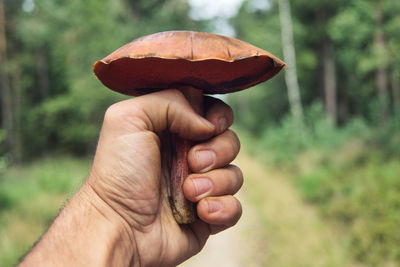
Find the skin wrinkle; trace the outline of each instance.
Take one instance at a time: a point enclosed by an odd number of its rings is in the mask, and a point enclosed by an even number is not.
[[[223,180],[226,180],[227,185],[226,187],[230,189],[233,189],[235,193],[236,192],[237,192],[238,183],[237,183],[236,179],[232,179],[232,174],[228,175],[227,175],[226,179]],[[235,174],[235,172],[232,167],[228,165],[227,168],[228,169]]]
[[[229,142],[226,140],[227,143],[231,143],[230,144],[233,150],[233,154],[235,155],[235,158],[238,153],[239,153],[240,149],[240,144],[239,140],[237,136],[233,131],[229,130],[227,130],[226,133],[227,133],[233,137],[236,141],[237,142]]]
[[[120,171],[117,173],[126,173],[130,175],[132,173],[131,168],[132,167],[138,168],[134,172],[136,176],[137,175],[144,177],[149,173],[149,169],[143,169],[143,166],[139,163],[141,162],[134,162],[130,159],[136,158],[144,160],[152,160],[151,151],[149,151],[148,155],[132,150],[132,152],[124,157],[123,158],[119,157],[118,158],[118,164],[119,164],[118,168],[119,170],[123,170],[125,171]],[[126,147],[133,147],[138,146],[135,142],[136,138],[132,138],[132,136],[138,135],[142,135],[142,133],[137,133],[139,134],[126,135],[121,137],[117,139],[117,141],[121,141],[121,145],[120,143],[121,148]],[[135,182],[140,183],[140,179],[139,181],[135,181]],[[142,146],[146,148],[146,145]],[[155,164],[158,165],[160,164]],[[129,175],[124,175],[127,176]]]
[[[110,194],[110,198],[120,207],[122,207],[127,214],[133,211],[131,207],[135,207],[134,213],[139,216],[140,214],[139,218],[146,216],[146,218],[139,221],[135,220],[128,223],[132,226],[138,227],[142,232],[146,232],[147,227],[153,223],[155,219],[156,212],[152,212],[150,207],[146,204],[149,200],[141,199],[132,199],[124,198],[122,201],[121,197],[124,195],[122,194],[119,196],[114,193]],[[152,206],[157,203],[149,205]],[[125,217],[124,214],[120,216]],[[129,201],[125,203],[123,201]],[[133,217],[139,217],[135,216]],[[133,216],[128,216],[131,217]]]
[[[121,202],[123,197],[128,193],[129,195],[129,189],[133,185],[126,183],[127,179],[122,177],[118,178],[116,177],[109,180],[113,180],[117,179],[120,183],[123,182],[122,186],[120,186],[111,191],[110,188],[112,188],[110,184],[106,183],[103,181],[99,181],[101,187],[105,189],[105,193],[110,196],[111,200],[115,202],[115,204],[119,205],[123,207],[125,212],[124,213],[118,212],[123,218],[125,213],[127,214],[132,211],[130,207],[136,207],[135,212],[140,215],[151,216],[155,214],[150,212],[144,212],[140,207],[148,207],[148,200],[154,202],[153,206],[158,202],[155,200],[143,198],[141,199],[132,199],[127,203]],[[130,226],[134,224],[137,225],[145,224],[147,225],[151,224],[151,221],[146,223],[142,222],[135,222],[137,223],[129,222]],[[138,183],[136,187],[142,187]],[[125,201],[130,200],[125,197],[124,199]],[[147,203],[147,204],[139,204],[142,202]],[[146,173],[146,171],[143,172]]]
[[[168,130],[169,130],[174,133],[183,132],[188,132],[180,129],[181,125],[187,125],[185,124],[184,124],[179,121],[177,123],[177,118],[176,114],[178,114],[176,104],[176,102],[168,101],[168,106],[167,104],[166,112],[168,117],[166,119]],[[176,101],[180,103],[184,103],[181,108],[188,112],[194,112],[191,109],[187,110],[188,105],[185,98],[182,93],[177,90],[171,90],[174,94]],[[184,100],[186,101],[181,101]]]
[[[146,128],[142,129],[148,131],[154,131],[158,132],[159,130],[157,126],[160,124],[160,122],[155,123],[152,119],[153,116],[151,116],[150,117],[149,112],[154,113],[154,109],[158,109],[159,108],[158,105],[155,105],[154,107],[153,105],[149,111],[148,110],[144,109],[143,111],[144,117],[146,121]],[[162,128],[165,126],[163,125],[161,125],[161,129]],[[161,123],[162,124],[162,121]]]
[[[128,213],[131,211],[131,207],[135,207],[135,214],[142,215],[149,218],[143,221],[130,222],[131,224],[148,226],[154,222],[155,218],[149,221],[154,216],[155,212],[152,212],[153,207],[157,204],[157,200],[153,199],[153,193],[148,196],[141,196],[144,197],[139,199],[137,198],[133,199],[125,198],[124,201],[129,201],[124,205],[126,213]],[[119,160],[119,170],[126,168],[128,169],[122,173],[128,173],[130,169],[136,169],[135,175],[139,177],[144,177],[150,170],[145,169],[140,165],[130,166],[132,165],[131,158],[139,158],[144,157],[148,158],[145,154],[141,153],[140,155],[136,153],[136,150],[131,150],[135,152],[135,154],[128,155],[122,159],[124,161]],[[129,195],[130,190],[128,189],[132,187],[132,182],[127,175],[124,177],[117,177],[113,179],[118,179],[119,183],[123,183],[116,189],[109,193],[117,204],[122,205],[121,200],[122,196]],[[142,132],[134,134],[125,135],[118,138],[122,145],[127,147],[132,146],[133,148],[135,142],[131,142],[136,138],[129,138],[138,134],[142,136]],[[135,185],[133,185],[134,188],[138,188],[138,190],[142,191],[147,188],[142,187],[147,185],[140,182],[140,179],[135,181]],[[149,231],[145,229],[148,227],[141,227],[141,231]],[[104,188],[110,188],[110,185],[105,185]],[[149,200],[153,203],[149,207]],[[156,136],[153,132],[150,136]]]
[[[114,125],[116,121],[120,123],[116,124],[120,127],[120,126],[124,126],[125,130],[127,131],[139,133],[140,132],[147,127],[148,129],[147,124],[140,114],[140,113],[144,113],[140,111],[141,110],[134,105],[131,106],[137,111],[135,113],[131,115],[124,111],[125,108],[120,108],[113,105],[107,109],[104,121],[105,124],[110,124]]]
[[[142,118],[141,120],[140,116],[131,116],[133,117],[126,118],[124,119],[128,120],[129,125],[131,126],[131,129],[128,129],[132,131],[132,132],[136,131],[138,132],[143,130],[141,129],[148,129],[148,123],[142,123],[145,125],[140,125],[140,122],[142,122]]]
[[[79,200],[87,200],[83,203],[87,203],[90,206],[94,208],[94,210],[109,222],[113,224],[105,214],[99,210],[99,208],[93,203],[88,195],[82,191],[78,196],[75,201],[80,202]],[[131,229],[125,225],[124,220],[121,220],[123,228],[122,229],[127,233],[130,240],[130,244],[135,244],[134,233],[128,229]],[[89,183],[85,183],[88,189],[90,189],[99,199],[102,202],[107,206],[115,213],[115,210],[104,201],[101,197]],[[63,246],[58,249],[65,250],[67,247],[70,251],[70,254],[72,254],[72,257],[76,263],[80,262],[86,265],[91,263],[87,262],[84,262],[79,258],[72,253],[72,246],[71,248],[67,246]],[[71,218],[73,224],[78,225],[79,228],[87,229],[91,229],[89,224],[81,224],[79,219],[75,217]],[[113,248],[117,247],[117,243],[108,243],[104,251],[112,251]],[[84,213],[83,217],[89,216],[88,211],[89,210],[83,209],[81,205],[80,208]],[[71,207],[66,205],[66,208],[60,216],[64,216],[64,212],[68,212]],[[61,240],[64,238],[62,234],[55,232]],[[112,261],[113,254],[111,254],[106,258],[110,261]],[[120,231],[116,235],[122,236]]]
[[[121,125],[130,126],[134,126],[131,131],[135,132],[139,132],[143,130],[148,130],[153,131],[152,123],[149,121],[149,117],[147,114],[147,109],[143,107],[141,102],[139,102],[135,99],[130,99],[121,102],[113,105],[107,110],[106,114],[106,118],[108,117],[107,114],[111,113],[111,117],[110,122],[113,123],[116,121],[126,119],[128,123]],[[120,106],[121,104],[122,108],[117,108],[113,106]],[[118,111],[114,111],[115,108]],[[115,112],[117,114],[112,114]]]
[[[169,241],[170,239],[165,235],[167,235],[167,231],[165,231],[165,227],[166,224],[162,224],[161,227],[164,228],[164,230],[162,232],[166,238],[162,239],[166,241],[164,242],[163,246],[165,248],[161,250],[160,260],[162,258],[167,258],[165,257],[165,253],[166,253],[168,249],[167,249],[169,246]]]
[[[139,231],[144,233],[149,232],[148,227],[150,225],[154,222],[154,218],[150,221],[146,218],[142,218],[141,222],[137,220],[129,221],[125,219],[132,228],[139,229]],[[124,203],[121,199],[120,197],[115,197],[115,195],[111,195],[110,198],[117,206],[124,210],[126,214],[125,217],[122,211],[123,210],[117,212],[123,217],[132,218],[132,216],[128,216],[128,214],[133,211],[130,207],[129,203]],[[147,212],[141,212],[139,208],[139,210],[135,209],[135,215],[144,216],[148,217],[149,219],[153,217],[154,217],[155,213]],[[137,201],[132,202],[137,204]],[[125,200],[126,202],[126,197]]]
[[[127,223],[129,226],[129,224],[121,214],[111,206],[108,203],[96,190],[93,186],[91,186],[89,182],[87,183],[92,190],[99,198],[100,199],[116,213],[114,214],[118,214],[122,220],[122,221]],[[134,234],[133,231],[128,231],[129,237],[132,242],[135,242]],[[134,244],[136,243],[131,243]],[[128,227],[127,229],[129,229]],[[132,234],[129,234],[130,233]]]
[[[153,255],[154,251],[162,251],[161,246],[162,248],[164,242],[154,243],[149,247],[145,240],[148,238],[151,239],[154,237],[149,237],[149,235],[151,236],[155,236],[160,240],[161,229],[160,231],[156,233],[148,232],[150,233],[137,232],[137,235],[145,242],[137,244],[139,253],[141,255],[141,259],[152,259],[152,261],[147,263],[147,265],[139,265],[142,266],[163,266],[155,263],[160,262],[161,258],[160,259],[161,254]],[[158,246],[158,249],[155,248]]]
[[[203,243],[206,243],[201,241],[203,240],[200,240],[200,239],[199,235],[195,233],[195,232],[191,226],[188,226],[187,229],[191,231],[192,235],[196,240],[197,242],[196,241],[197,247],[196,245],[195,251],[199,252],[202,249],[200,248]]]
[[[231,158],[225,158],[226,163],[222,167],[228,164],[235,158],[240,149],[240,145],[237,136],[230,130],[226,130],[219,136],[209,142],[197,145],[195,148],[189,151],[189,164],[193,171],[200,171],[197,165],[196,160],[196,152],[203,150],[211,150],[215,152],[213,148],[217,142],[219,147],[220,147],[222,151],[225,151],[225,154],[234,156]],[[207,172],[211,168],[215,168],[215,164],[223,164],[217,160],[218,161],[206,169]],[[230,142],[232,138],[236,140],[234,143]],[[216,153],[217,157],[221,157],[221,154]]]
[[[207,130],[204,126],[206,122],[201,121],[202,119],[198,114],[194,112],[193,108],[191,107],[182,93],[178,90],[173,89],[172,91],[174,95],[174,99],[170,99],[167,104],[166,111],[165,110],[166,115],[167,127],[171,132],[176,133],[187,133],[184,135],[191,139],[198,139],[199,134],[193,132],[193,122],[182,121],[182,116],[178,116],[177,114],[184,113],[189,113],[193,114],[195,119],[199,121],[200,119],[200,123],[198,127],[203,127],[202,133],[203,131],[202,137],[206,132],[209,137],[213,134],[213,131]],[[179,106],[175,103],[182,103]],[[184,119],[187,119],[187,116],[185,116]],[[179,107],[180,111],[177,111]],[[199,126],[202,124],[203,126]]]
[[[165,116],[165,120],[163,121],[166,121],[168,130],[171,130],[169,129],[171,124],[169,120],[170,116],[170,111],[171,107],[170,106],[171,102],[167,102],[167,105],[165,111],[166,109]]]
[[[237,185],[237,188],[235,188],[236,192],[240,190],[239,189],[243,186],[244,180],[243,174],[239,167],[235,166],[237,165],[229,164],[230,168],[234,170],[235,174],[238,178],[239,182]]]
[[[166,97],[167,101],[164,99],[160,99],[161,105],[154,105],[158,108],[164,111],[165,116],[165,120],[160,120],[160,122],[155,123],[152,119],[153,115],[151,117],[145,109],[144,112],[146,118],[149,122],[147,130],[159,132],[168,129],[174,132],[186,132],[178,130],[182,124],[182,123],[176,121],[177,115],[179,113],[177,110],[178,107],[176,103],[180,103],[181,106],[179,108],[187,110],[189,112],[194,113],[194,112],[186,101],[186,99],[180,91],[175,89],[171,89],[166,91],[171,91],[173,95],[172,99],[170,96]],[[160,111],[156,113],[161,113]],[[162,94],[165,92],[161,92]]]
[[[185,231],[189,233],[187,236],[188,241],[189,245],[186,249],[186,253],[184,254],[189,254],[190,251],[194,251],[197,253],[201,250],[200,245],[201,244],[198,235],[196,235],[192,228],[189,226],[185,226],[184,232]],[[189,241],[190,237],[194,238],[196,241],[195,243]],[[193,248],[194,244],[196,244],[195,247],[194,246]]]
[[[233,223],[229,226],[228,227],[236,225],[242,214],[242,206],[237,198],[236,198],[232,196],[236,201],[235,200],[236,206],[239,211],[236,215],[236,217],[232,218],[231,222]]]
[[[240,203],[236,198],[232,196],[228,196],[235,200],[234,202],[237,208],[240,212],[235,214],[235,217],[232,218],[229,222],[230,223],[224,224],[226,227],[230,227],[234,226],[237,222],[237,221],[241,216],[242,212],[242,208]],[[224,216],[229,216],[229,217],[232,215],[227,214]]]
[[[150,118],[147,113],[147,110],[142,108],[142,107],[135,105],[132,106],[135,107],[135,111],[131,116],[127,116],[125,117],[130,118],[130,124],[136,127],[137,123],[143,122],[144,126],[137,127],[137,131],[145,130],[152,131],[154,130],[153,124]]]
[[[89,205],[93,206],[91,207],[98,211],[98,213],[102,215],[108,222],[113,223],[105,214],[104,212],[103,212],[95,205],[88,199],[86,199],[89,204]],[[88,185],[89,187],[91,186],[89,185]],[[95,193],[98,195],[96,192]]]

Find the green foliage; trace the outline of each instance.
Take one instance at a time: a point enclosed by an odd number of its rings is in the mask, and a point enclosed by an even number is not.
[[[189,7],[184,0],[160,1],[95,0],[83,1],[78,0],[64,1],[36,0],[34,9],[28,12],[21,9],[23,1],[14,2],[6,7],[8,27],[9,66],[16,70],[12,72],[13,79],[20,82],[11,84],[14,90],[18,90],[20,97],[14,96],[19,105],[15,107],[15,121],[20,122],[20,134],[24,160],[50,151],[65,150],[81,155],[94,150],[103,114],[106,108],[113,103],[126,98],[105,88],[95,77],[92,70],[94,62],[104,57],[122,45],[143,35],[166,30],[190,28],[194,30],[204,27],[205,23],[196,23],[188,17]]]
[[[286,170],[306,201],[317,206],[327,223],[339,225],[344,236],[346,236],[350,255],[356,260],[368,266],[374,266],[388,264],[400,264],[400,251],[397,246],[400,234],[398,227],[400,220],[398,212],[400,205],[400,121],[398,116],[389,120],[378,129],[373,128],[360,119],[354,120],[340,128],[335,128],[324,115],[320,104],[314,104],[306,112],[305,117],[306,123],[301,133],[293,124],[290,118],[285,119],[281,124],[265,131],[262,136],[252,148],[270,164],[274,164],[277,168]]]
[[[39,160],[33,163],[22,166],[9,168],[0,178],[0,237],[0,266],[11,266],[16,264],[18,260],[43,233],[52,221],[55,216],[62,205],[71,194],[76,191],[88,174],[90,165],[88,159],[84,159],[57,156]]]
[[[36,162],[34,164],[15,168],[11,168],[5,172],[0,180],[0,210],[5,209],[9,209],[37,196],[44,192],[47,193],[64,194],[74,191],[88,173],[89,162],[86,160],[74,159],[65,157],[63,158],[58,157],[57,160],[46,158]]]
[[[323,54],[327,44],[332,44],[331,55],[334,61],[337,88],[338,114],[339,124],[348,124],[354,118],[364,118],[366,123],[374,123],[378,124],[381,119],[380,108],[381,104],[377,98],[378,93],[376,72],[378,68],[384,68],[388,77],[387,86],[390,101],[385,103],[393,116],[395,98],[393,77],[400,77],[399,50],[400,39],[399,30],[399,19],[397,15],[400,11],[398,1],[389,0],[375,1],[370,0],[340,1],[318,1],[296,0],[290,2],[292,6],[292,19],[296,57],[297,74],[299,81],[302,104],[306,107],[324,99],[324,78],[326,74],[324,69]],[[236,121],[251,131],[259,133],[286,118],[288,111],[287,91],[283,81],[283,75],[282,74],[267,83],[251,90],[259,90],[255,93],[249,91],[229,97],[230,102],[242,115]],[[243,5],[238,14],[232,21],[239,38],[254,44],[280,57],[282,56],[278,2],[277,0],[268,1],[267,8],[254,8],[260,0],[247,0]],[[376,23],[377,9],[381,4],[383,15],[383,26]],[[376,45],[375,41],[377,32],[383,33],[385,44],[381,47]]]
[[[305,112],[304,124],[301,129],[296,123],[291,116],[285,117],[282,122],[271,127],[265,129],[260,137],[259,143],[261,147],[270,153],[270,163],[277,164],[286,164],[296,158],[306,150],[332,151],[352,137],[357,136],[361,138],[367,134],[369,130],[365,122],[361,119],[354,119],[344,127],[340,128],[336,128],[326,116],[324,112],[321,104],[317,102],[310,106]]]
[[[400,169],[399,161],[400,157],[388,159],[382,152],[373,148],[372,144],[363,143],[354,154],[355,149],[353,142],[347,142],[333,158],[326,158],[311,170],[296,178],[305,199],[319,206],[322,214],[329,220],[338,222],[342,225],[343,231],[348,237],[350,244],[350,253],[359,261],[374,266],[384,263],[399,261],[400,252],[395,244],[399,242],[398,237],[400,233],[397,226],[400,222],[398,211],[400,203],[400,181],[399,177]]]
[[[236,127],[257,140],[250,146],[268,163],[288,171],[305,200],[319,207],[324,218],[340,224],[349,240],[349,253],[360,262],[373,266],[386,264],[398,265],[400,261],[398,246],[399,205],[400,118],[399,107],[395,108],[396,82],[400,75],[400,1],[394,0],[337,0],[292,0],[291,6],[297,66],[302,102],[305,112],[303,125],[296,124],[288,113],[287,91],[282,73],[267,83],[245,91],[229,95],[228,100],[235,111]],[[21,139],[23,158],[27,161],[49,153],[69,151],[77,155],[85,155],[94,151],[104,111],[110,104],[125,98],[105,88],[92,74],[92,64],[102,58],[123,44],[143,35],[161,31],[179,29],[210,30],[208,21],[194,21],[188,16],[189,6],[185,0],[59,0],[34,0],[35,8],[28,13],[22,9],[23,0],[5,0],[6,27],[8,60],[6,64],[13,92],[14,122],[19,122],[18,135]],[[4,148],[5,131],[0,128],[0,237],[0,265],[12,265],[52,219],[59,206],[54,199],[63,198],[77,187],[86,174],[86,168],[74,159],[41,160],[29,166],[8,169],[11,156]],[[246,0],[235,17],[229,19],[239,38],[260,47],[282,58],[282,47],[278,4],[277,0]],[[324,74],[322,54],[326,42],[332,44],[336,75],[339,125],[334,125],[326,116],[322,101],[324,97]],[[376,72],[381,66],[386,70],[390,100],[386,104],[391,110],[387,120],[382,120],[378,96]],[[19,239],[18,232],[29,235],[29,225],[20,222],[30,221],[36,235],[28,240]],[[383,33],[386,47],[377,47],[374,43],[377,32]],[[376,9],[382,6],[383,18],[382,26],[376,22]],[[56,205],[43,205],[53,201]]]

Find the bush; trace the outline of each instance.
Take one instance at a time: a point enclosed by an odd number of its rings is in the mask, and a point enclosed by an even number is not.
[[[326,116],[321,103],[316,102],[307,109],[305,113],[303,127],[299,127],[292,117],[288,116],[278,125],[274,127],[269,127],[264,130],[260,141],[259,150],[267,151],[270,155],[271,163],[278,164],[282,163],[295,162],[295,159],[306,151],[315,150],[329,152],[339,147],[353,137],[362,138],[369,134],[369,128],[364,120],[355,118],[343,127],[337,129]]]
[[[88,174],[90,165],[88,159],[54,156],[19,166],[13,166],[7,169],[0,178],[0,266],[12,266],[17,264],[18,260],[31,246],[49,226],[58,211],[69,195],[76,191],[79,186]]]
[[[396,266],[400,264],[400,250],[397,246],[400,242],[400,175],[400,117],[394,117],[377,125],[368,125],[364,120],[354,119],[342,127],[336,128],[325,118],[321,105],[317,103],[311,106],[305,113],[305,121],[303,129],[298,128],[290,117],[286,118],[282,123],[275,127],[266,129],[263,133],[261,140],[251,147],[259,155],[267,159],[268,163],[287,170],[290,177],[306,201],[317,206],[321,214],[325,218],[327,223],[339,226],[348,242],[349,253],[357,261],[369,266],[382,266],[386,264]]]

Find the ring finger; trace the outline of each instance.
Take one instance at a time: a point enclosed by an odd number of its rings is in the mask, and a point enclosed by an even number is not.
[[[183,190],[186,198],[193,202],[197,202],[203,198],[210,196],[232,195],[236,193],[241,187],[243,183],[243,176],[241,170],[237,166],[233,165],[228,165],[227,167],[220,169],[213,170],[206,173],[195,173],[188,176],[183,185]]]

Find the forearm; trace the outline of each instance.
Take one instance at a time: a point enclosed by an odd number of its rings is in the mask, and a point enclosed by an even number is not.
[[[40,241],[26,257],[19,266],[134,266],[133,256],[135,249],[133,234],[127,224],[108,206],[101,199],[86,183],[80,190],[69,202]]]

